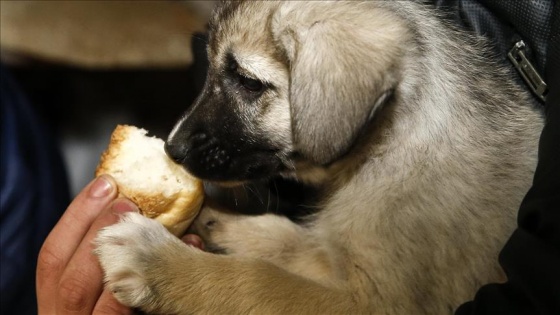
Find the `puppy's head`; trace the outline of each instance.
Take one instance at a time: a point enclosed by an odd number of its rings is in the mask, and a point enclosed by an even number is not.
[[[392,90],[398,81],[397,65],[405,32],[401,24],[370,3],[249,1],[245,2],[224,2],[217,9],[210,24],[208,51],[210,64],[204,89],[193,105],[176,124],[166,143],[166,152],[199,178],[220,182],[236,182],[264,178],[281,173],[293,171],[297,161],[304,160],[316,165],[326,165],[335,161],[347,152],[388,91]]]

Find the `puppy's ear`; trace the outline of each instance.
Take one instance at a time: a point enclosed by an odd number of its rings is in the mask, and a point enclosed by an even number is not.
[[[347,151],[368,119],[378,101],[385,92],[393,88],[398,79],[398,62],[402,54],[402,45],[407,32],[394,16],[392,17],[368,4],[362,6],[355,3],[327,2],[296,2],[283,5],[272,18],[272,30],[273,36],[285,54],[290,68],[290,98],[294,143],[297,150],[307,158],[321,164],[326,164],[335,160]]]

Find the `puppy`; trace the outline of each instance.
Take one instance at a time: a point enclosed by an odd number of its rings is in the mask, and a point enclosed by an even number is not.
[[[96,251],[106,275],[106,284],[120,302],[156,314],[450,314],[461,303],[471,299],[480,285],[505,279],[497,261],[498,253],[515,226],[516,211],[530,185],[536,164],[538,139],[543,121],[526,92],[512,81],[513,74],[493,58],[482,39],[469,35],[446,22],[429,6],[415,2],[385,1],[318,2],[243,1],[221,3],[211,19],[208,49],[210,65],[204,91],[172,130],[165,147],[169,155],[192,173],[206,181],[231,185],[277,176],[292,177],[321,189],[320,210],[300,225],[275,215],[243,216],[206,207],[193,227],[225,256],[188,247],[155,222],[135,214],[126,215],[121,222],[100,232]]]

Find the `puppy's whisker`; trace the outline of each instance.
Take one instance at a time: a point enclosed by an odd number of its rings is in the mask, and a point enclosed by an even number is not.
[[[261,196],[258,192],[258,188],[255,186],[257,185],[252,183],[247,186],[247,189],[259,200],[260,204],[264,205],[264,201],[261,197]],[[251,186],[252,185],[256,188],[251,188]]]
[[[268,214],[269,210],[271,201],[271,192],[270,188],[267,188],[267,198],[266,211]]]
[[[244,194],[245,194],[245,201],[246,203],[249,199],[249,195],[247,191],[248,189],[248,188],[246,184],[243,184],[242,186]]]
[[[276,181],[274,181],[274,186],[276,194],[276,202],[275,213],[278,213],[279,211],[279,192]],[[270,193],[270,190],[269,191]]]
[[[194,38],[202,41],[206,44],[208,44],[208,42],[207,38],[206,38],[202,36],[197,36],[196,33],[192,33],[194,34],[191,34],[192,38]]]
[[[233,197],[236,209],[238,206],[237,190],[238,189],[231,189],[231,193]]]

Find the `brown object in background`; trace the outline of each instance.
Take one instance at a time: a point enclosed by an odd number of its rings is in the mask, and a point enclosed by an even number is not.
[[[169,1],[0,1],[0,42],[3,53],[27,56],[51,62],[57,62],[76,66],[98,68],[153,67],[174,67],[192,64],[191,38],[193,33],[204,31],[205,19],[197,15],[185,2]]]

